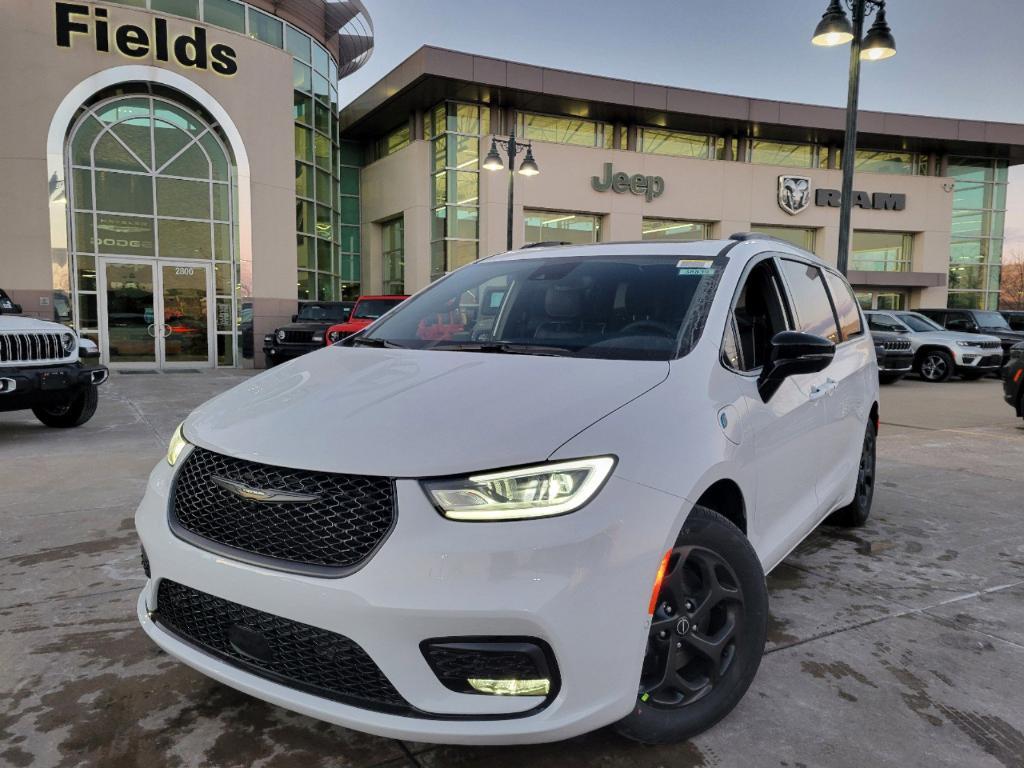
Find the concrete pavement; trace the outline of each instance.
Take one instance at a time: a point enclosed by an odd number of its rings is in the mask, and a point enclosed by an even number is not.
[[[112,375],[94,420],[78,430],[48,430],[27,414],[0,414],[0,702],[0,766],[247,766],[311,768],[381,766],[674,766],[1024,766],[1024,425],[1001,400],[998,382],[991,380],[933,385],[910,379],[883,389],[878,488],[871,523],[856,531],[822,527],[769,576],[772,615],[768,647],[759,675],[736,711],[716,728],[685,745],[649,748],[623,741],[607,730],[558,744],[518,748],[440,747],[379,739],[318,722],[274,707],[217,684],[158,651],[137,627],[133,608],[142,577],[131,518],[150,469],[161,457],[172,429],[192,407],[249,375],[241,372]]]

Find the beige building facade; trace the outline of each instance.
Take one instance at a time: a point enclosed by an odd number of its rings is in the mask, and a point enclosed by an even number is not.
[[[540,173],[530,176],[514,173],[513,247],[536,241],[578,242],[726,237],[735,232],[757,230],[797,243],[834,263],[837,254],[843,110],[706,93],[590,76],[424,46],[342,111],[342,137],[363,143],[366,161],[361,174],[364,291],[412,292],[461,263],[505,250],[508,214],[508,155],[496,146],[505,168],[491,172],[483,166],[493,141],[516,131],[517,141],[529,143]],[[1024,161],[1024,126],[865,112],[860,121],[849,276],[864,307],[994,306],[998,290],[1007,166]],[[397,228],[405,234],[399,249],[388,232]]]
[[[341,192],[347,159],[338,138],[338,81],[364,61],[372,48],[372,29],[361,2],[335,4],[319,0],[129,0],[109,3],[6,0],[0,7],[0,180],[0,284],[27,313],[68,323],[99,343],[104,362],[114,367],[153,369],[253,365],[255,341],[296,312],[297,286],[308,298],[333,299],[358,284],[358,213],[352,214],[355,236],[348,245],[342,243],[342,209],[358,211],[357,197]]]

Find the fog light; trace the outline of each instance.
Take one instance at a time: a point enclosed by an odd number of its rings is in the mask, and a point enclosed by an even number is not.
[[[476,691],[486,694],[520,696],[546,696],[550,690],[550,683],[549,679],[525,680],[509,679],[499,680],[477,679],[468,679],[469,685]]]

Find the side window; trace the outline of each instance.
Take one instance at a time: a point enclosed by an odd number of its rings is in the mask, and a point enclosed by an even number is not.
[[[844,341],[863,334],[863,328],[856,298],[848,282],[840,276],[826,270],[824,274],[830,291]]]
[[[897,332],[902,329],[896,322],[887,316],[883,315],[878,315],[872,314],[867,317],[868,325],[870,330]]]
[[[797,330],[826,338],[834,343],[838,343],[840,339],[835,316],[820,269],[812,265],[783,258],[781,262],[783,272],[793,300]]]
[[[787,316],[783,302],[780,282],[772,259],[765,259],[751,269],[737,297],[723,341],[723,361],[728,367],[741,371],[753,371],[763,366],[768,360],[771,339],[777,333],[788,329]]]

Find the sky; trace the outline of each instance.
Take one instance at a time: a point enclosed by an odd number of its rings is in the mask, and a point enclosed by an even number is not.
[[[748,96],[845,107],[849,47],[823,48],[810,45],[810,36],[828,0],[453,0],[363,0],[374,23],[376,49],[365,67],[342,82],[341,102],[347,102],[372,85],[424,43],[533,64],[652,83]],[[862,65],[860,104],[862,109],[1006,122],[1024,123],[1024,46],[1019,35],[1024,24],[1024,0],[887,0],[887,17],[898,46],[895,58]],[[1011,169],[1004,253],[1024,248],[1024,166]]]

